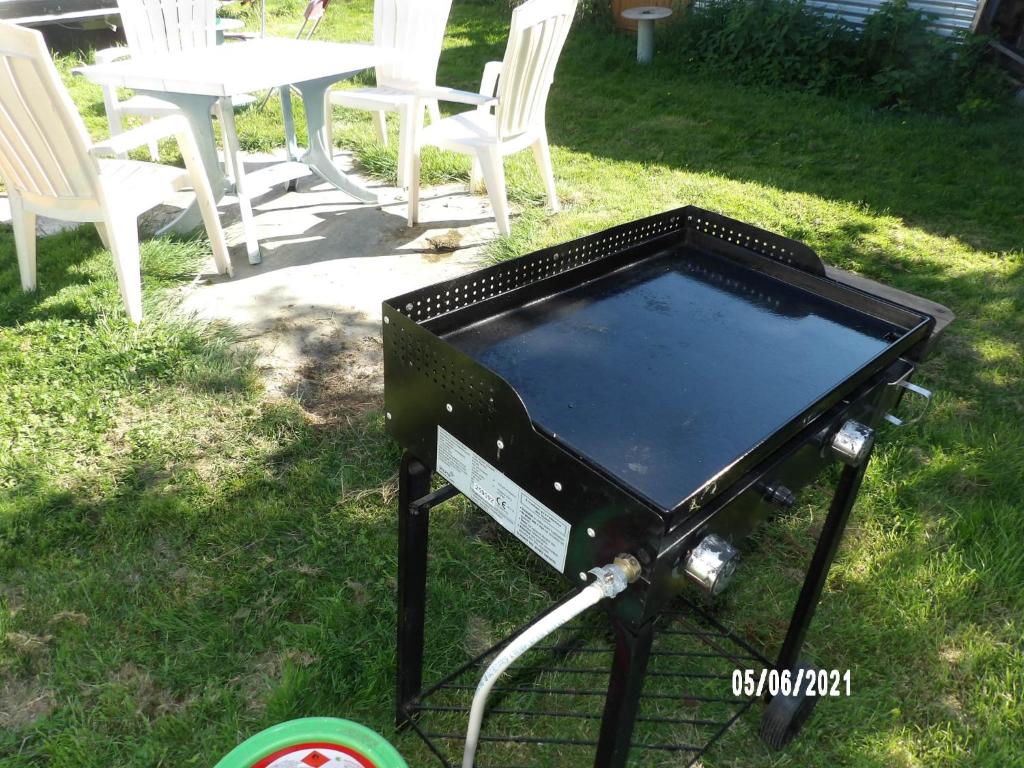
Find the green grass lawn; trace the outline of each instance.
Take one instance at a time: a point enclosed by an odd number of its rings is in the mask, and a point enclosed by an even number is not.
[[[109,255],[90,228],[42,239],[38,294],[21,294],[10,231],[0,231],[0,767],[208,766],[244,737],[284,719],[308,715],[349,716],[391,737],[415,767],[432,764],[415,737],[393,732],[396,447],[384,436],[381,415],[268,399],[227,329],[202,327],[174,317],[174,300],[207,250],[205,242],[151,240],[142,247],[147,322],[133,329],[121,311]],[[745,89],[662,67],[636,68],[630,39],[579,26],[571,36],[550,99],[548,120],[563,214],[544,213],[541,187],[528,153],[507,162],[512,196],[522,213],[491,255],[500,259],[668,208],[693,203],[808,242],[829,262],[946,303],[959,318],[918,379],[937,393],[931,412],[915,426],[885,430],[811,635],[807,653],[822,666],[852,669],[853,697],[823,702],[804,735],[783,753],[769,753],[756,739],[757,717],[749,714],[705,759],[704,766],[1021,766],[1024,762],[1024,218],[1021,206],[1024,121],[1019,111],[969,123],[872,111],[861,105],[792,93]],[[549,602],[562,589],[537,562],[524,566],[520,547],[481,528],[478,513],[456,503],[435,516],[431,604],[452,634],[436,638],[432,670],[453,665],[483,636],[498,636]],[[820,486],[788,516],[758,536],[722,614],[755,642],[776,645],[827,497]],[[485,61],[501,57],[508,12],[504,5],[455,4],[439,78],[443,84],[473,88]],[[394,154],[374,144],[366,115],[337,112],[335,136],[379,176],[394,174]],[[331,5],[324,37],[369,39],[370,0]],[[243,139],[251,149],[281,145],[280,123],[274,109],[239,117]],[[104,123],[97,90],[68,75],[91,130],[102,135]],[[466,177],[463,161],[432,153],[424,164],[427,181]],[[272,3],[272,30],[294,32],[302,3]]]

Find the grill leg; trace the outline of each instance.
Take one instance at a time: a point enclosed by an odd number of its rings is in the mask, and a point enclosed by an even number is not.
[[[629,755],[632,735],[637,715],[654,634],[654,622],[650,621],[635,633],[619,621],[612,619],[616,638],[616,646],[594,764],[594,768],[622,768],[626,766]]]
[[[400,727],[408,721],[407,705],[418,696],[422,688],[422,677],[427,566],[428,522],[429,510],[413,507],[413,502],[427,495],[430,491],[431,471],[410,453],[405,453],[402,460],[399,482],[398,614],[397,673],[397,695],[396,722]]]
[[[832,563],[840,542],[870,459],[870,453],[857,466],[844,465],[820,536],[792,616],[785,640],[778,657],[776,667],[780,670],[794,670],[808,629],[813,617]]]

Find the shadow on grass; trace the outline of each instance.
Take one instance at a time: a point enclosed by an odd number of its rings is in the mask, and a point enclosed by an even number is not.
[[[93,278],[81,267],[102,248],[98,235],[92,227],[82,227],[39,238],[37,242],[37,289],[28,293],[22,291],[12,229],[0,226],[0,253],[7,254],[0,270],[0,324],[24,321],[25,315],[69,287],[87,286]],[[54,317],[65,319],[87,319],[81,309],[61,303],[47,311]]]
[[[31,763],[62,747],[81,755],[76,764],[93,767],[115,758],[125,765],[147,765],[154,751],[181,765],[196,755],[222,756],[243,736],[285,719],[315,714],[350,717],[392,734],[394,671],[396,541],[394,473],[400,456],[383,435],[381,414],[348,412],[328,425],[311,426],[292,404],[263,407],[260,417],[246,426],[243,440],[260,447],[241,464],[218,463],[214,455],[183,457],[180,440],[165,445],[146,438],[147,426],[128,426],[121,437],[129,461],[102,482],[58,489],[45,474],[25,478],[16,491],[0,491],[0,506],[9,512],[0,523],[0,564],[5,575],[3,589],[25,595],[26,605],[12,626],[41,640],[42,652],[13,651],[13,673],[20,679],[43,679],[58,699],[53,711],[27,728],[0,734],[0,753],[16,750]],[[463,627],[474,612],[490,611],[495,624],[506,618],[489,590],[466,596],[465,573],[437,584],[432,600],[441,608],[447,626]],[[437,520],[435,555],[446,563],[472,561],[474,548],[458,515]],[[511,571],[514,559],[483,551],[482,572]],[[60,615],[82,616],[88,631],[60,625]],[[238,450],[238,446],[212,445],[209,453]]]
[[[903,218],[907,223],[938,235],[957,237],[979,249],[1018,250],[1024,240],[1024,219],[1017,204],[1019,181],[1024,175],[1024,159],[1013,140],[1024,128],[1024,111],[1015,108],[970,122],[918,114],[884,113],[859,103],[798,93],[737,86],[707,73],[689,71],[673,51],[659,51],[652,66],[636,65],[634,37],[577,21],[563,53],[548,103],[547,123],[551,142],[581,154],[617,161],[706,173],[849,203]],[[438,82],[475,91],[485,61],[502,58],[507,19],[503,14],[483,15],[469,7],[454,8],[451,23],[461,44],[443,51]]]
[[[113,743],[119,735],[174,752],[185,762],[212,738],[215,753],[225,754],[240,733],[297,714],[338,713],[340,700],[356,714],[375,698],[387,701],[381,685],[391,668],[378,658],[369,677],[358,675],[371,647],[386,655],[393,612],[375,613],[381,596],[347,598],[344,573],[376,591],[386,576],[379,560],[393,557],[389,519],[362,515],[366,492],[381,497],[389,472],[344,471],[356,452],[332,435],[302,426],[293,408],[281,413],[270,409],[253,429],[262,441],[286,431],[297,436],[236,475],[215,479],[203,489],[203,474],[157,446],[120,446],[135,457],[112,478],[79,487],[58,490],[47,476],[25,477],[0,505],[8,509],[0,548],[5,586],[22,588],[33,605],[18,616],[17,625],[43,637],[53,615],[72,609],[88,617],[90,632],[75,636],[61,633],[46,657],[19,655],[20,674],[45,675],[63,703],[50,718],[18,736],[24,755],[40,757],[70,735],[66,730],[78,707],[85,707],[84,724]],[[124,702],[124,709],[100,706],[113,681],[128,663],[145,672],[167,707],[148,714],[131,711],[142,702]],[[198,732],[175,747],[149,730],[193,728]],[[214,704],[224,707],[216,720],[208,723],[203,711]],[[108,758],[126,758],[115,748]]]
[[[0,227],[0,252],[10,255],[0,266],[0,328],[32,321],[76,321],[86,328],[94,325],[100,317],[109,318],[115,323],[128,322],[123,313],[110,252],[104,248],[93,225],[85,225],[37,238],[37,262],[36,291],[22,292],[12,230],[8,227]],[[159,311],[166,288],[191,280],[209,248],[207,242],[189,237],[168,236],[141,240],[141,247],[144,300],[147,311]],[[108,310],[111,306],[119,307],[113,314]]]

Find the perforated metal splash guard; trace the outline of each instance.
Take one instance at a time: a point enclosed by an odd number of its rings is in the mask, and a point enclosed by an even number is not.
[[[476,764],[478,768],[581,768],[593,765],[614,646],[608,620],[597,611],[564,627],[527,654],[496,687],[485,719]],[[692,766],[756,701],[731,696],[731,672],[737,668],[758,670],[771,665],[763,656],[705,612],[684,600],[660,617],[628,763],[639,768]],[[487,664],[514,637],[516,632],[429,686],[408,710],[413,728],[445,767],[460,766],[467,718],[476,683]]]
[[[631,249],[661,239],[675,243],[689,239],[696,245],[710,237],[723,244],[762,255],[779,263],[824,278],[825,270],[818,256],[806,245],[703,209],[689,206],[632,222],[561,245],[541,250],[529,256],[495,266],[395,298],[390,304],[397,310],[418,323],[426,322],[442,315],[510,293],[543,279],[571,271],[607,257],[628,255]]]

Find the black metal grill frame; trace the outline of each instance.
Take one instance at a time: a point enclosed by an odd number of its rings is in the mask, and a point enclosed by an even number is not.
[[[530,463],[503,462],[500,470],[571,524],[566,577],[609,562],[623,549],[639,557],[644,576],[607,609],[616,641],[603,712],[582,719],[601,723],[597,740],[573,740],[596,750],[595,767],[622,768],[629,757],[655,638],[665,636],[658,622],[686,584],[677,567],[685,553],[706,534],[721,531],[741,536],[774,512],[759,489],[765,479],[783,478],[794,490],[807,484],[833,462],[825,450],[833,432],[848,418],[874,427],[899,402],[899,382],[909,379],[935,325],[932,317],[831,279],[812,250],[799,243],[700,209],[687,207],[637,221],[397,297],[383,304],[387,429],[406,450],[399,479],[399,657],[397,721],[416,729],[446,766],[449,758],[436,741],[457,742],[455,731],[433,732],[420,721],[438,713],[427,701],[439,691],[438,683],[422,688],[429,510],[458,493],[451,485],[430,493],[438,426],[442,424],[480,457],[492,456],[497,435]],[[795,419],[769,442],[720,474],[716,480],[673,509],[660,508],[535,427],[520,396],[505,380],[443,340],[446,333],[606,274],[681,243],[723,256],[745,267],[885,321],[898,330],[885,352]],[[782,670],[793,670],[866,468],[870,452],[860,464],[843,468],[780,653],[773,663],[722,628],[724,640],[746,650],[760,664]],[[747,700],[733,718],[714,723],[714,732],[697,744],[647,744],[698,758],[752,702]],[[587,510],[614,510],[603,518],[601,536],[587,538]],[[569,503],[557,495],[558,479],[580,490]],[[439,681],[443,686],[474,668],[479,658]],[[694,605],[683,608],[698,621],[712,620]],[[518,743],[544,740],[519,734]],[[772,296],[755,296],[753,300],[772,302]]]
[[[915,360],[929,338],[935,319],[825,277],[821,260],[805,245],[698,208],[686,207],[625,225],[515,259],[386,301],[383,305],[384,330],[385,406],[390,416],[387,427],[398,442],[433,467],[437,423],[451,422],[463,436],[481,432],[480,423],[502,431],[505,442],[536,443],[529,453],[550,452],[553,458],[545,464],[564,466],[580,476],[581,486],[609,485],[599,498],[578,500],[595,508],[603,504],[628,510],[634,525],[652,529],[665,526],[654,520],[642,522],[652,511],[676,523],[704,506],[805,427],[901,358]],[[882,357],[794,417],[787,426],[668,511],[641,496],[561,445],[556,437],[538,431],[519,395],[504,379],[445,342],[442,337],[454,329],[625,266],[680,241],[690,243],[714,253],[722,254],[748,267],[886,321],[901,329]],[[488,456],[492,446],[464,440],[479,455]],[[538,498],[552,508],[564,502],[559,498]],[[424,415],[433,412],[437,418],[424,421]],[[511,479],[522,484],[512,467]]]

